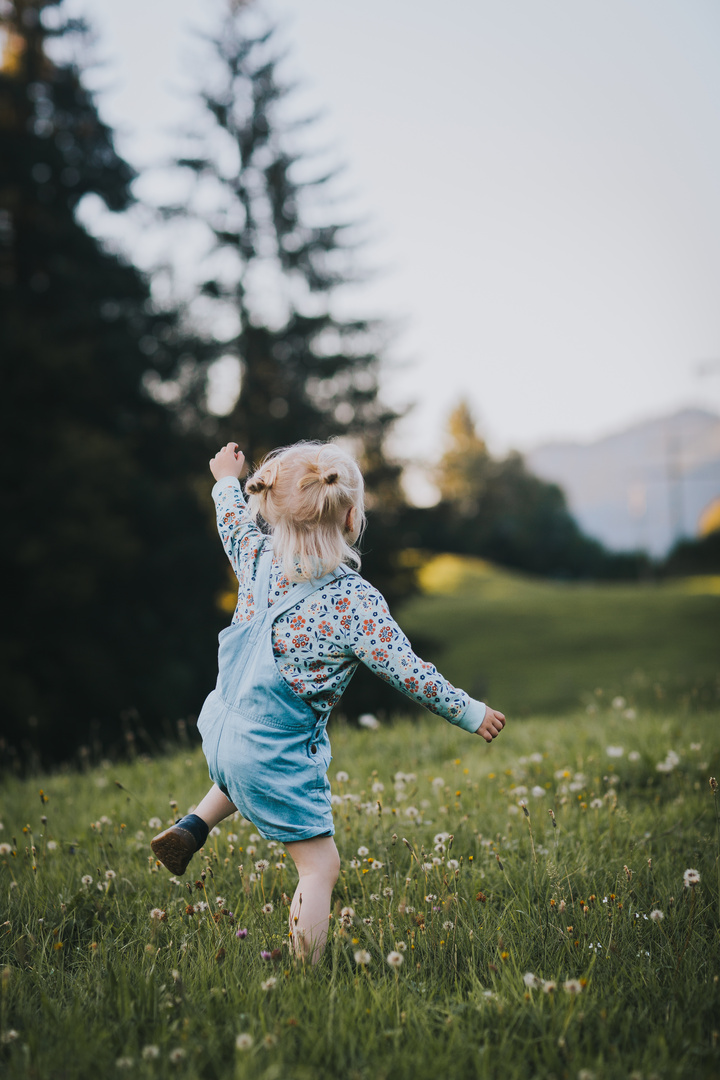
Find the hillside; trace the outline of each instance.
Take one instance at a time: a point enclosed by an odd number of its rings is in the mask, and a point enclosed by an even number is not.
[[[642,583],[603,585],[550,582],[504,571],[476,559],[442,555],[428,563],[420,575],[424,591],[400,610],[400,622],[424,658],[436,664],[446,677],[473,695],[514,716],[550,715],[583,705],[594,707],[618,696],[625,697],[629,706],[708,707],[718,702],[717,667],[717,640],[720,621],[720,578],[694,578],[664,584]]]
[[[685,409],[674,414],[635,425],[626,430],[590,443],[561,442],[542,446],[525,455],[528,467],[541,478],[558,483],[566,493],[570,508],[583,530],[614,550],[642,548],[657,556],[664,555],[680,536],[695,537],[700,516],[709,503],[720,495],[720,416],[704,409]]]

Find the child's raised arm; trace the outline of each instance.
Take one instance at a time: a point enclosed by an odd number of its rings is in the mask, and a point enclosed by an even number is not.
[[[239,477],[244,467],[244,454],[237,449],[237,443],[229,443],[219,451],[210,462],[210,469],[216,481],[212,492],[216,507],[218,533],[237,578],[242,581],[248,561],[252,562],[263,535],[247,508],[239,481]]]

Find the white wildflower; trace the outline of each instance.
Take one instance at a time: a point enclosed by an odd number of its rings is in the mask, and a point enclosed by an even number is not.
[[[371,960],[371,955],[369,951],[363,949],[355,951],[354,956],[355,963],[359,966],[365,966],[370,964]]]
[[[387,964],[394,968],[397,969],[402,965],[404,958],[401,952],[394,950],[389,953],[386,958]]]
[[[686,869],[683,876],[684,888],[692,887],[700,882],[700,873],[695,869]]]

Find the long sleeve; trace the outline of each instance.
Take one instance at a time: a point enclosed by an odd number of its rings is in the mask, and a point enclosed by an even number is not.
[[[381,678],[413,700],[452,723],[470,732],[476,732],[485,717],[485,705],[456,688],[443,677],[432,664],[424,661],[415,654],[408,639],[391,615],[383,596],[362,579],[357,579],[352,598],[344,597],[335,602],[346,644],[354,656]],[[322,622],[318,628],[322,632]]]
[[[213,486],[212,493],[216,508],[218,534],[239,582],[243,582],[246,567],[254,562],[264,535],[250,514],[246,505],[239,480],[233,477],[224,477]]]

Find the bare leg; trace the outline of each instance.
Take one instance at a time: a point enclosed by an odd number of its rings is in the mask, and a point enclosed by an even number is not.
[[[235,813],[237,809],[230,799],[225,796],[218,786],[214,784],[195,809],[193,813],[202,819],[207,825],[210,830],[230,814]]]
[[[322,955],[327,938],[332,889],[338,877],[340,866],[340,859],[332,837],[319,837],[308,840],[292,842],[285,845],[298,870],[299,880],[291,905],[289,924],[296,956],[301,959],[309,959],[315,965]]]

